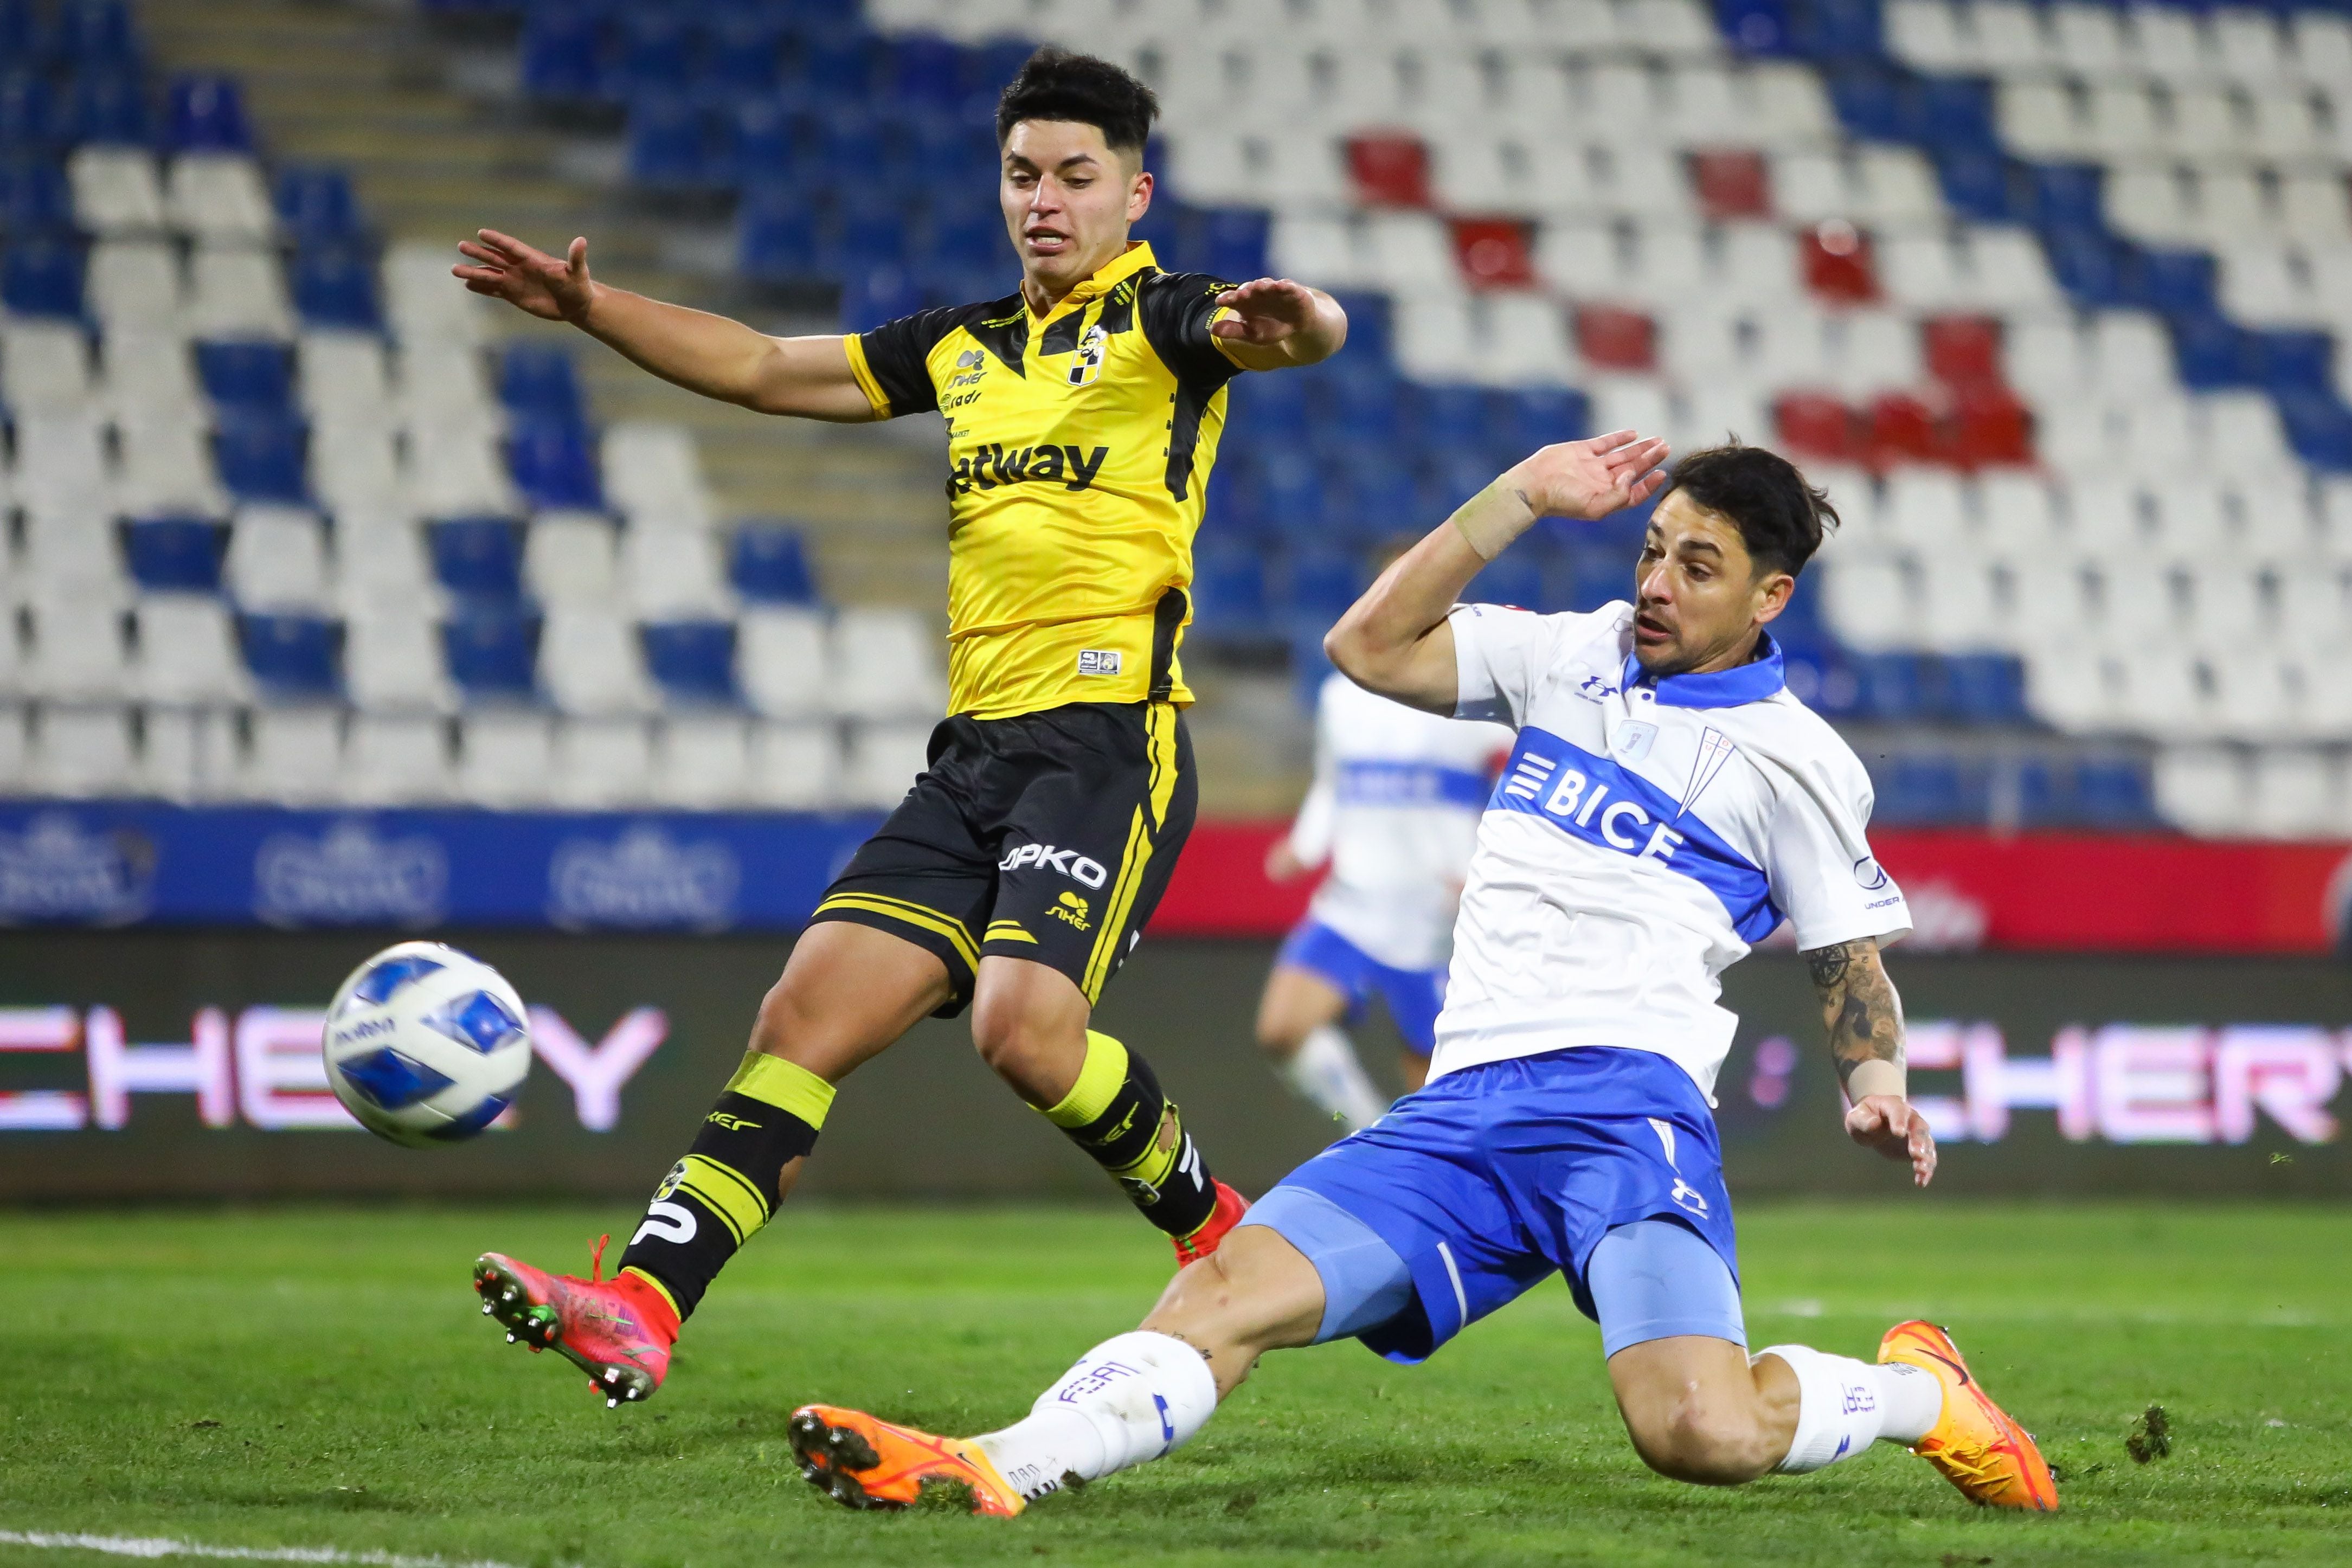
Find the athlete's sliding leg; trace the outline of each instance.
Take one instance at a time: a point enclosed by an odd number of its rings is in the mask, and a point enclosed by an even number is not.
[[[992,953],[983,956],[977,970],[972,1022],[974,1046],[991,1068],[1118,1181],[1141,1214],[1175,1241],[1181,1257],[1213,1249],[1245,1205],[1213,1181],[1174,1103],[1167,1099],[1147,1062],[1111,1037],[1087,1028],[1091,1007],[1084,993],[1063,973],[1042,963]]]
[[[1277,960],[1262,994],[1256,1022],[1257,1043],[1296,1093],[1353,1131],[1376,1121],[1389,1103],[1368,1078],[1346,1033],[1339,1026],[1351,1005],[1349,996],[1328,976],[1310,968]]]

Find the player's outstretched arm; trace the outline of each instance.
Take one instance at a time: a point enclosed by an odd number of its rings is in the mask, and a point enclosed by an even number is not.
[[[574,237],[564,258],[557,258],[492,229],[457,247],[467,260],[452,269],[471,291],[502,300],[542,320],[569,321],[656,375],[704,395],[762,412],[841,422],[866,422],[876,417],[872,404],[859,387],[839,335],[773,338],[725,317],[666,303],[596,282],[590,277],[585,237]]]
[[[1852,1103],[1845,1123],[1850,1138],[1890,1159],[1910,1162],[1916,1184],[1925,1187],[1933,1177],[1937,1159],[1933,1137],[1925,1118],[1907,1101],[1902,1004],[1885,969],[1877,938],[1864,937],[1804,952],[1822,1005],[1829,1040],[1842,1082]]]
[[[1450,611],[1476,574],[1543,515],[1596,520],[1648,499],[1663,486],[1666,442],[1624,431],[1542,448],[1507,471],[1389,567],[1327,636],[1324,648],[1338,668],[1368,690],[1429,711],[1451,715],[1457,706],[1458,682]]]
[[[1313,364],[1337,353],[1346,341],[1348,323],[1344,310],[1330,295],[1288,279],[1259,279],[1221,293],[1214,303],[1235,313],[1217,320],[1210,329],[1235,362],[1253,372]]]

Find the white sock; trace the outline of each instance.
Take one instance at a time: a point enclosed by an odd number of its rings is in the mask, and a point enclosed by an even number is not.
[[[1137,1330],[1108,1340],[1089,1352],[1037,1399],[1029,1415],[1009,1427],[973,1439],[1014,1488],[1033,1499],[1058,1489],[1068,1473],[1088,1481],[1166,1455],[1195,1435],[1218,1405],[1214,1379],[1199,1351],[1168,1335]]]
[[[1280,1068],[1287,1081],[1303,1098],[1345,1124],[1351,1132],[1370,1125],[1387,1110],[1389,1101],[1378,1092],[1360,1063],[1346,1034],[1335,1025],[1323,1025],[1309,1032],[1297,1051]]]
[[[1808,1473],[1862,1451],[1880,1437],[1907,1445],[1920,1440],[1941,1416],[1941,1383],[1925,1370],[1898,1364],[1870,1363],[1822,1352],[1801,1345],[1779,1345],[1757,1353],[1780,1357],[1798,1378],[1801,1398],[1798,1426],[1788,1454],[1776,1468],[1782,1473]]]

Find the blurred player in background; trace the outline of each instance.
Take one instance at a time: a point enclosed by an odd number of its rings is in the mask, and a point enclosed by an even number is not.
[[[1023,270],[1018,291],[991,301],[927,310],[859,334],[783,338],[592,281],[583,237],[560,259],[488,229],[461,247],[466,285],[541,317],[572,323],[655,374],[705,395],[767,413],[854,423],[937,411],[948,419],[950,702],[914,788],[827,890],[759,1013],[747,1053],[686,1155],[661,1182],[610,1281],[557,1277],[495,1252],[477,1260],[476,1289],[512,1337],[566,1354],[612,1403],[646,1397],[660,1384],[681,1319],[793,1187],[841,1080],[925,1017],[971,1011],[973,1043],[988,1064],[1111,1175],[1186,1262],[1213,1251],[1247,1205],[1214,1178],[1147,1062],[1088,1024],[1093,1007],[1141,935],[1192,825],[1196,794],[1178,647],[1191,616],[1192,548],[1234,374],[1319,362],[1345,341],[1346,317],[1329,297],[1286,280],[1226,281],[1162,271],[1129,230],[1147,211],[1154,184],[1141,160],[1157,104],[1151,91],[1114,65],[1047,48],[1033,57],[999,101],[1000,205]]]
[[[1445,984],[1455,908],[1496,763],[1509,742],[1497,727],[1442,718],[1377,697],[1334,672],[1318,691],[1315,778],[1291,829],[1267,854],[1266,873],[1276,883],[1293,879],[1328,861],[1330,869],[1304,918],[1285,941],[1261,999],[1257,1040],[1296,1091],[1352,1131],[1370,1125],[1388,1108],[1340,1026],[1378,995],[1404,1042],[1399,1067],[1408,1092],[1425,1081]]]
[[[1902,1012],[1878,949],[1910,928],[1905,899],[1871,857],[1868,775],[1843,739],[1789,694],[1769,632],[1835,513],[1784,458],[1738,445],[1691,454],[1652,515],[1630,602],[1557,616],[1456,601],[1479,571],[1544,514],[1597,519],[1662,492],[1664,442],[1619,434],[1544,448],[1465,505],[1381,577],[1326,639],[1336,665],[1369,688],[1433,712],[1511,722],[1518,739],[1478,828],[1432,1082],[1368,1130],[1336,1143],[1265,1194],[1215,1256],[1182,1270],[1139,1328],[1091,1349],[1012,1426],[967,1441],[939,1438],[835,1406],[803,1406],[789,1427],[806,1478],[837,1501],[866,1508],[915,1501],[927,1478],[959,1487],[975,1511],[1013,1515],[1045,1494],[1165,1456],[1197,1432],[1267,1351],[1347,1338],[1409,1363],[1557,1273],[1600,1329],[1609,1377],[1635,1451],[1659,1473],[1707,1486],[1821,1469],[1886,1440],[1910,1447],[1978,1504],[2043,1511],[2058,1506],[2050,1472],[2031,1436],[1986,1396],[1945,1331],[1917,1321],[1887,1331],[1874,1363],[1787,1343],[1748,1352],[1711,1092],[1738,1021],[1718,1005],[1720,972],[1787,920],[1811,969],[1854,1141],[1932,1179],[1936,1143],[1906,1096]],[[1852,1237],[1858,1251],[1900,1245],[1883,1230]]]

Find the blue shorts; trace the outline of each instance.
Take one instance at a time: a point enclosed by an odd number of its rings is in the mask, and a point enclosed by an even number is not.
[[[1444,1004],[1447,971],[1443,968],[1425,971],[1393,968],[1377,962],[1340,933],[1309,917],[1292,930],[1276,956],[1276,966],[1302,969],[1322,977],[1348,1000],[1350,1021],[1360,1016],[1367,999],[1376,993],[1383,1002],[1409,1049],[1425,1058],[1433,1051],[1435,1022]]]
[[[1736,1244],[1713,1116],[1687,1074],[1666,1057],[1633,1049],[1582,1047],[1464,1068],[1401,1100],[1376,1124],[1337,1143],[1288,1175],[1243,1221],[1274,1227],[1316,1264],[1327,1289],[1326,1339],[1349,1333],[1394,1362],[1420,1362],[1471,1322],[1497,1310],[1555,1272],[1564,1272],[1579,1310],[1603,1324],[1605,1350],[1671,1333],[1705,1333],[1746,1343],[1738,1309]],[[1640,1247],[1613,1248],[1612,1268],[1596,1276],[1593,1255],[1612,1231],[1649,1220],[1672,1223],[1639,1231]],[[1664,1231],[1685,1233],[1704,1247],[1680,1246]]]

